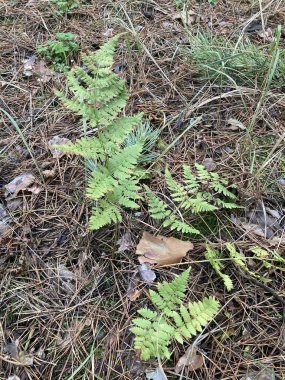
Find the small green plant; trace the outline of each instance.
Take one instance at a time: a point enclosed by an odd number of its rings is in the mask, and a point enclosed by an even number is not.
[[[251,251],[254,254],[253,259],[255,259],[262,262],[262,266],[265,268],[270,269],[277,269],[283,271],[285,271],[285,267],[281,267],[280,264],[285,264],[285,260],[280,254],[277,250],[269,251],[265,249],[258,246],[256,246],[251,249]]]
[[[157,292],[152,290],[149,291],[150,300],[157,311],[146,308],[138,310],[138,314],[142,317],[133,319],[134,326],[130,329],[135,335],[134,348],[139,350],[142,359],[147,360],[152,357],[169,358],[171,354],[168,348],[173,338],[180,343],[194,336],[204,328],[213,318],[218,311],[220,306],[218,301],[213,297],[205,297],[201,301],[184,304],[183,301],[186,295],[187,284],[190,272],[190,268],[170,282],[165,282],[157,284]]]
[[[249,275],[264,282],[269,282],[270,278],[264,277],[252,270],[250,270],[247,263],[248,259],[245,255],[236,248],[234,244],[230,243],[226,243],[224,252],[227,252],[228,255],[223,254],[222,252],[215,249],[207,243],[206,248],[205,257],[209,262],[210,264],[222,280],[227,290],[230,291],[234,288],[233,283],[230,277],[226,274],[222,272],[223,268],[224,268],[223,261],[226,258],[231,259],[230,260],[235,266]],[[261,262],[263,267],[267,269],[275,269],[285,271],[285,267],[280,266],[281,264],[285,265],[285,260],[276,250],[272,251],[268,251],[258,246],[256,246],[250,249],[253,254],[250,258],[257,261]]]
[[[198,69],[198,73],[202,80],[210,80],[220,84],[227,84],[252,86],[263,85],[270,72],[271,73],[270,82],[274,87],[280,87],[284,85],[285,66],[284,61],[285,50],[281,51],[278,59],[272,65],[272,60],[275,56],[276,44],[275,40],[267,49],[262,49],[256,44],[245,38],[238,41],[227,40],[221,37],[212,37],[199,32],[196,36],[189,37],[191,46],[190,53],[191,60]]]
[[[57,13],[61,15],[68,14],[77,9],[80,7],[80,3],[78,1],[74,0],[50,0],[51,3],[55,4],[55,5],[57,9]]]
[[[147,160],[146,150],[153,145],[156,135],[149,127],[142,127],[142,113],[132,116],[119,115],[126,105],[128,98],[125,81],[112,71],[113,63],[113,58],[118,42],[122,35],[118,35],[112,38],[94,53],[82,54],[82,60],[85,68],[77,66],[67,73],[67,82],[72,95],[70,99],[60,92],[55,92],[65,105],[69,109],[81,116],[83,123],[86,127],[98,127],[96,134],[91,137],[84,137],[69,145],[59,146],[65,152],[79,155],[88,160],[88,166],[91,170],[86,190],[87,197],[95,202],[89,224],[90,228],[96,230],[108,224],[118,222],[122,220],[121,208],[135,209],[139,207],[136,202],[140,198],[139,191],[139,182],[146,170],[139,168],[139,162]]]
[[[223,258],[220,252],[212,247],[208,244],[207,243],[206,248],[205,257],[209,262],[215,271],[223,281],[224,284],[227,290],[230,291],[234,288],[233,283],[230,277],[222,272],[224,265],[222,261],[221,261]]]
[[[163,227],[168,227],[172,230],[176,230],[185,233],[199,234],[199,231],[185,222],[181,214],[180,210],[189,211],[194,214],[206,212],[212,212],[222,208],[230,209],[240,207],[231,201],[236,200],[236,196],[231,190],[236,186],[228,184],[228,180],[220,178],[219,174],[212,172],[208,172],[204,166],[196,163],[194,172],[187,164],[183,168],[183,179],[184,183],[180,183],[174,180],[168,168],[166,168],[165,177],[167,186],[170,192],[171,198],[177,205],[177,212],[173,211],[167,204],[159,198],[147,187],[145,187],[147,194],[150,214],[153,219],[163,220]]]
[[[56,33],[56,40],[49,40],[45,45],[41,45],[37,46],[37,51],[43,54],[47,60],[51,62],[53,68],[60,72],[65,72],[69,69],[68,64],[68,60],[71,54],[79,49],[79,45],[75,41],[75,35],[69,32],[67,33]]]

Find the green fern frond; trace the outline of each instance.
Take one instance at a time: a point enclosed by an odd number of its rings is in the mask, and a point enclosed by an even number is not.
[[[232,243],[228,243],[227,242],[226,247],[229,253],[229,255],[233,262],[238,266],[244,269],[247,269],[246,262],[246,258],[242,253],[237,251],[236,247]]]
[[[185,190],[184,186],[183,186],[173,179],[168,167],[166,167],[165,172],[165,177],[167,186],[171,193],[171,195],[172,199],[176,202],[183,202],[188,197],[187,190]]]
[[[147,193],[149,210],[150,216],[154,219],[162,220],[164,222],[161,224],[165,227],[169,227],[171,230],[175,230],[183,233],[190,234],[199,234],[200,232],[196,229],[186,223],[177,216],[173,212],[164,201],[155,196],[153,192],[145,185],[145,189]]]
[[[262,265],[266,268],[272,268],[277,269],[283,271],[285,271],[285,267],[280,267],[279,264],[285,264],[285,259],[280,255],[278,251],[274,250],[273,251],[269,251],[259,246],[254,246],[251,250],[254,254],[253,258],[258,260],[262,262]]]
[[[111,38],[96,51],[96,54],[94,60],[92,58],[92,62],[96,69],[101,68],[107,68],[111,69],[114,63],[114,54],[116,50],[119,40],[127,33],[121,33]],[[97,72],[92,72],[95,73]]]
[[[204,182],[210,181],[211,177],[211,175],[207,170],[204,165],[197,163],[195,163],[196,173],[197,171],[197,176],[199,181]]]
[[[184,299],[190,270],[190,268],[184,272],[169,283],[165,282],[158,284],[157,288],[157,292],[150,290],[149,295],[153,304],[161,313],[154,312],[149,309],[141,309],[137,312],[144,318],[133,318],[134,327],[130,329],[135,335],[134,347],[139,350],[143,360],[147,360],[153,357],[159,357],[162,359],[171,357],[168,348],[172,338],[181,343],[195,335],[203,329],[212,319],[217,313],[220,306],[218,301],[213,297],[204,298],[202,301],[195,302],[184,305],[182,301]]]
[[[90,125],[94,127],[98,125],[108,126],[118,115],[125,106],[128,99],[128,93],[125,87],[125,81],[121,79],[117,75],[112,72],[113,58],[118,42],[122,35],[122,33],[112,38],[97,51],[89,54],[82,54],[82,60],[87,69],[77,67],[67,74],[67,81],[73,98],[66,97],[64,93],[57,91],[56,93],[65,106],[77,114],[82,116],[84,120],[88,121]]]
[[[197,193],[200,187],[199,183],[197,181],[196,177],[193,173],[189,165],[183,165],[183,169],[184,181],[186,184],[186,188],[188,192],[188,193],[193,194]]]
[[[172,230],[175,230],[182,233],[189,234],[194,234],[199,235],[200,233],[200,231],[193,227],[189,225],[185,222],[179,219],[174,215],[173,214],[169,216],[169,218],[164,220],[162,225],[164,226],[162,227],[168,227]]]
[[[121,150],[115,155],[110,158],[106,166],[107,169],[111,175],[120,180],[123,180],[131,177],[134,172],[135,168],[137,165],[138,158],[141,153],[143,148],[142,144],[138,144],[126,147]]]
[[[203,165],[196,163],[195,166],[196,170],[195,174],[188,165],[183,165],[183,184],[174,179],[168,167],[165,170],[165,178],[167,186],[170,192],[171,199],[177,204],[177,208],[181,210],[189,211],[193,214],[197,214],[216,211],[219,208],[231,209],[239,207],[234,203],[227,200],[237,198],[231,191],[226,188],[228,181],[220,178],[217,173],[210,173]],[[169,227],[174,230],[189,234],[199,234],[200,232],[184,221],[181,214],[172,213],[167,205],[148,190],[149,209],[151,217],[163,220],[163,227]],[[216,197],[218,195],[222,196],[223,198]]]
[[[100,200],[98,203],[97,207],[92,209],[92,214],[89,221],[89,225],[90,229],[95,230],[97,230],[106,225],[113,223],[117,223],[121,221],[122,220],[122,216],[117,206],[108,202],[108,201],[104,200]]]
[[[160,199],[154,195],[154,193],[150,190],[148,186],[145,185],[144,187],[147,193],[149,209],[150,216],[154,219],[157,219],[162,220],[167,218],[172,212],[168,207],[168,205]]]
[[[167,309],[174,309],[176,304],[180,304],[185,295],[188,279],[191,268],[185,271],[171,282],[170,283],[166,282],[159,283],[157,287],[158,292],[150,290],[149,294],[153,304],[159,309],[163,311]]]
[[[235,265],[245,271],[252,276],[264,282],[268,282],[271,280],[268,278],[264,278],[266,277],[261,276],[253,271],[250,270],[247,265],[247,260],[246,258],[241,252],[237,251],[236,247],[231,243],[227,243],[226,246],[227,249],[230,257]]]
[[[196,198],[189,198],[184,201],[181,205],[182,208],[186,210],[190,209],[192,213],[197,214],[195,213],[211,212],[217,210],[216,206],[209,203],[208,201],[204,200],[204,199],[201,193],[197,193]]]
[[[222,279],[227,290],[230,291],[234,288],[233,283],[230,277],[222,272],[222,270],[224,266],[220,260],[221,258],[220,252],[209,245],[207,243],[206,247],[205,258],[208,260],[212,267],[215,271],[221,278]]]
[[[220,199],[221,198],[216,198],[216,204],[220,207],[226,209],[234,209],[242,207],[234,203],[228,202],[225,201]]]
[[[112,192],[118,185],[118,181],[110,175],[108,169],[101,165],[98,165],[97,169],[95,169],[92,173],[87,185],[86,192],[87,197],[88,197],[93,200],[98,200],[108,193]]]

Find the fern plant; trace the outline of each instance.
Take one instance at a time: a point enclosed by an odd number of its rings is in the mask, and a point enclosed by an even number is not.
[[[183,165],[183,183],[177,182],[172,176],[171,172],[166,167],[165,174],[166,183],[171,195],[173,202],[177,204],[177,213],[173,212],[167,204],[159,198],[147,187],[145,187],[148,199],[149,211],[152,218],[162,220],[164,227],[170,227],[170,229],[180,231],[184,233],[188,233],[199,234],[199,231],[185,222],[181,214],[180,210],[189,211],[194,214],[206,212],[212,212],[222,208],[230,209],[240,207],[232,201],[236,199],[236,195],[230,190],[236,186],[228,184],[228,180],[220,178],[218,174],[213,172],[209,172],[202,164],[195,163],[195,172],[187,165]]]
[[[285,268],[280,266],[280,264],[285,264],[285,259],[281,256],[279,252],[275,250],[271,251],[267,251],[266,249],[260,247],[260,246],[256,246],[251,249],[254,255],[253,258],[262,262],[262,266],[268,269],[277,269],[285,272]]]
[[[242,252],[238,251],[235,246],[235,245],[231,243],[226,243],[226,248],[232,261],[236,266],[237,267],[243,270],[249,274],[250,275],[264,282],[267,282],[271,280],[260,275],[259,274],[249,269],[247,265],[247,259]]]
[[[228,291],[230,291],[234,288],[233,283],[230,277],[226,274],[222,272],[224,266],[221,260],[222,258],[221,253],[217,250],[212,247],[208,244],[207,243],[206,248],[205,257],[209,262],[212,267],[221,279],[222,279],[225,286]]]
[[[183,300],[185,296],[190,270],[190,268],[170,282],[165,282],[158,284],[157,291],[149,290],[150,299],[157,312],[147,308],[139,309],[138,314],[142,317],[133,319],[134,326],[130,329],[135,335],[134,348],[140,351],[141,359],[147,360],[152,357],[169,358],[171,354],[168,348],[173,338],[180,343],[194,336],[203,329],[219,310],[219,302],[213,297],[205,298],[201,301],[184,304]]]
[[[82,54],[83,66],[77,66],[67,74],[67,81],[71,94],[70,98],[58,90],[56,93],[66,107],[82,117],[83,125],[87,127],[97,127],[96,133],[90,137],[84,137],[71,144],[57,147],[68,153],[76,154],[88,160],[88,167],[93,167],[89,178],[86,191],[87,197],[96,202],[89,224],[90,228],[95,230],[110,223],[115,223],[122,220],[121,207],[136,209],[138,206],[136,202],[140,197],[138,193],[139,189],[139,180],[142,176],[142,172],[138,165],[145,147],[149,133],[142,133],[130,143],[126,143],[137,127],[141,128],[142,118],[142,113],[132,116],[125,116],[121,114],[127,103],[128,95],[124,80],[112,71],[114,53],[122,33],[112,38],[94,53]]]

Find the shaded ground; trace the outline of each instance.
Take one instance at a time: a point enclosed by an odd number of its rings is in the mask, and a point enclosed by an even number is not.
[[[202,369],[182,374],[185,379],[240,379],[249,371],[273,368],[277,379],[285,378],[283,309],[284,277],[281,271],[270,271],[270,290],[243,276],[231,264],[227,269],[234,280],[235,290],[228,294],[203,256],[205,241],[211,241],[218,246],[230,237],[244,251],[257,244],[266,248],[275,246],[284,254],[283,225],[284,201],[284,88],[268,92],[250,136],[241,128],[230,128],[228,120],[234,118],[248,126],[254,116],[262,93],[258,88],[222,86],[200,80],[188,54],[189,36],[200,30],[228,38],[240,35],[242,29],[252,21],[260,20],[259,2],[227,0],[213,7],[205,2],[192,1],[188,20],[184,25],[172,1],[149,2],[133,1],[87,2],[71,15],[60,17],[48,2],[6,1],[0,5],[0,67],[1,83],[0,106],[13,117],[21,131],[22,137],[6,115],[1,114],[0,145],[0,170],[1,202],[8,215],[9,231],[0,241],[0,380],[15,374],[21,379],[145,379],[145,369],[156,367],[155,362],[142,363],[132,348],[133,337],[129,330],[131,319],[138,308],[147,304],[146,285],[133,276],[138,264],[134,251],[143,230],[168,234],[150,220],[144,203],[139,214],[125,214],[124,223],[93,233],[87,232],[88,206],[84,197],[85,174],[81,161],[73,157],[52,158],[47,142],[56,135],[73,139],[81,135],[82,127],[76,117],[57,103],[53,88],[65,88],[64,74],[56,74],[46,83],[40,82],[36,76],[23,76],[23,61],[35,53],[35,48],[58,32],[69,31],[75,34],[82,50],[95,49],[106,40],[106,36],[124,30],[130,31],[130,49],[127,43],[121,44],[116,58],[117,68],[127,79],[130,93],[129,113],[143,111],[154,128],[163,128],[161,139],[164,145],[170,144],[189,124],[192,118],[203,114],[202,122],[188,131],[165,156],[157,161],[151,183],[157,191],[164,192],[161,170],[167,162],[174,171],[178,173],[183,163],[203,162],[206,157],[215,161],[217,171],[237,185],[239,202],[247,207],[247,213],[267,207],[279,212],[278,227],[264,227],[273,231],[270,237],[250,232],[242,225],[234,223],[230,213],[217,216],[203,224],[203,238],[194,243],[195,248],[182,265],[156,269],[157,280],[168,279],[191,263],[192,269],[189,285],[189,299],[198,299],[207,294],[215,295],[224,306],[222,311],[208,328],[199,345],[206,362]],[[32,173],[42,190],[37,194],[25,191],[19,193],[13,207],[6,197],[4,186],[17,176],[27,172]],[[285,8],[283,1],[262,1],[263,28],[273,30],[280,23],[284,28]],[[189,345],[173,346],[173,360],[162,365],[170,380],[180,377],[174,374],[174,366]],[[117,241],[127,231],[131,232],[133,248],[119,254]],[[132,302],[127,295],[132,278],[136,288],[142,290],[140,297]],[[259,44],[266,43],[254,29],[247,35]],[[23,364],[15,363],[12,350],[16,348]],[[42,181],[39,173],[49,169],[53,174]],[[139,42],[135,43],[134,31]],[[238,215],[245,216],[241,210]]]

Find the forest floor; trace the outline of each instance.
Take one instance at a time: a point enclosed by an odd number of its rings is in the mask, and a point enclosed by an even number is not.
[[[196,370],[186,365],[180,374],[175,373],[175,365],[193,341],[171,345],[171,359],[161,363],[168,379],[248,379],[262,380],[285,379],[285,278],[281,267],[263,267],[261,261],[251,259],[251,248],[255,246],[285,256],[285,94],[285,0],[218,0],[216,6],[207,1],[97,0],[84,1],[69,14],[58,15],[57,5],[46,0],[1,0],[0,8],[0,243],[0,380],[143,379],[165,379],[161,374],[152,375],[148,372],[157,368],[157,360],[142,361],[133,347],[133,335],[130,331],[131,321],[138,309],[148,304],[147,290],[163,280],[169,280],[192,265],[187,296],[192,301],[211,294],[220,300],[221,310],[195,341],[197,353],[204,358]],[[53,71],[50,65],[35,49],[60,32],[72,32],[82,52],[97,50],[109,37],[123,31],[128,31],[128,42],[122,41],[116,54],[115,72],[126,79],[130,97],[126,113],[143,112],[153,129],[160,129],[159,145],[172,148],[157,159],[152,169],[151,188],[161,195],[166,191],[162,174],[166,164],[177,174],[183,164],[203,163],[237,186],[237,203],[243,207],[197,219],[202,236],[190,238],[194,246],[181,263],[153,268],[157,279],[150,286],[139,275],[136,247],[144,231],[173,237],[173,233],[150,220],[144,202],[138,213],[124,211],[124,222],[92,232],[87,229],[91,206],[84,196],[85,172],[81,159],[70,155],[57,156],[50,150],[49,141],[56,136],[73,140],[82,135],[82,126],[78,117],[58,102],[53,90],[66,88],[65,74]],[[217,53],[218,66],[208,75],[207,65],[211,64],[208,47],[194,60],[191,50],[194,37],[200,33],[223,42],[231,55],[242,39],[246,45],[252,43],[268,55],[270,64],[261,81],[255,75],[254,59],[232,75],[218,75],[229,62]],[[221,279],[205,259],[205,241],[219,249],[229,239],[244,254],[255,277],[228,262],[223,270],[233,279],[234,289],[227,292]],[[80,52],[75,52],[69,65],[80,64]],[[9,185],[17,176],[21,176],[14,190],[8,191]],[[119,249],[118,241],[124,237],[126,246]],[[280,72],[278,77],[275,69],[280,62]],[[261,277],[267,277],[271,281],[264,283]],[[276,29],[281,24],[281,35]],[[174,237],[186,238],[176,233]]]

